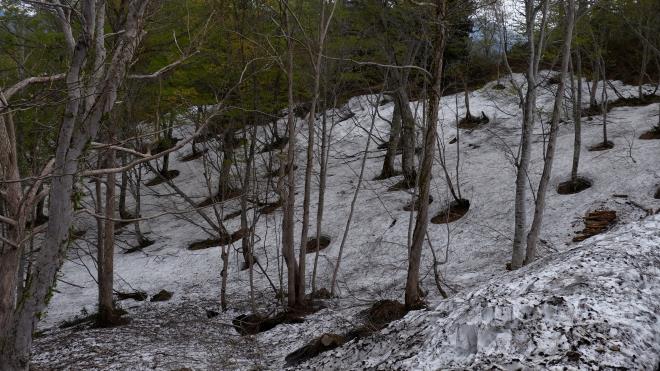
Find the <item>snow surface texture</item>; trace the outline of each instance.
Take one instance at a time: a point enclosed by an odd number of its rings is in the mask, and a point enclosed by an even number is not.
[[[660,279],[660,215],[594,238],[582,246],[542,259],[518,271],[495,278],[477,288],[441,302],[432,309],[409,313],[403,320],[394,323],[377,335],[350,343],[341,348],[322,354],[305,365],[311,368],[334,369],[516,369],[613,368],[654,370],[660,365],[660,327],[658,323]]]
[[[410,213],[402,209],[413,197],[406,191],[386,192],[400,177],[379,181],[370,180],[380,173],[384,152],[375,147],[388,137],[388,122],[376,116],[374,135],[369,150],[364,184],[361,189],[338,276],[338,298],[326,302],[329,308],[307,317],[305,323],[283,325],[255,336],[240,337],[229,325],[235,316],[250,312],[248,271],[239,271],[243,262],[236,242],[231,250],[228,289],[229,311],[208,320],[205,310],[218,310],[221,262],[219,247],[189,252],[188,244],[211,237],[200,227],[205,223],[196,213],[169,215],[142,223],[142,227],[156,243],[135,254],[124,254],[121,249],[135,243],[129,226],[117,236],[120,245],[115,256],[115,288],[119,291],[146,291],[151,296],[163,288],[174,293],[172,300],[159,303],[128,301],[119,302],[134,322],[121,328],[85,330],[60,329],[56,326],[85,312],[94,313],[98,293],[94,277],[94,221],[81,216],[77,228],[87,230],[88,244],[82,239],[62,268],[56,292],[40,325],[41,336],[35,340],[34,365],[38,367],[105,368],[123,369],[192,367],[204,369],[256,367],[278,369],[284,366],[284,356],[325,332],[343,333],[356,323],[356,314],[376,299],[403,299]],[[484,111],[492,121],[484,127],[460,132],[460,183],[463,197],[470,200],[470,210],[462,219],[447,225],[429,225],[429,236],[439,260],[447,262],[438,268],[457,299],[492,278],[506,282],[518,274],[506,275],[505,264],[510,261],[515,171],[510,159],[519,144],[521,116],[515,92],[505,79],[506,90],[494,90],[495,81],[470,94],[473,115]],[[581,217],[588,211],[604,207],[617,211],[619,227],[646,216],[644,208],[658,210],[660,202],[652,197],[660,182],[659,141],[635,139],[658,122],[658,104],[614,108],[608,115],[608,136],[616,146],[605,152],[587,152],[586,147],[602,141],[601,116],[583,120],[583,145],[580,175],[590,179],[594,186],[576,195],[559,196],[554,190],[558,183],[568,179],[572,155],[573,131],[570,119],[560,125],[555,164],[547,201],[539,254],[543,258],[578,246],[571,241],[575,232],[583,228]],[[343,108],[329,111],[329,121],[335,125],[332,131],[323,233],[332,238],[331,244],[320,253],[318,287],[328,287],[349,210],[373,112],[374,95],[352,98]],[[255,254],[277,286],[283,262],[277,260],[282,211],[260,217],[256,226]],[[202,161],[181,162],[176,159],[191,152],[189,144],[171,157],[170,168],[182,172],[173,182],[199,202],[208,196]],[[456,116],[462,117],[465,111],[461,95],[443,97],[438,131],[452,175],[456,162],[456,147],[448,143],[456,136]],[[142,217],[175,210],[184,211],[191,208],[164,185],[142,189]],[[256,305],[263,314],[276,311],[275,295],[264,275],[256,269],[254,277]],[[433,168],[431,217],[452,201],[437,160]],[[434,286],[430,248],[424,247],[422,265],[422,284],[432,304],[439,299]],[[542,125],[536,125],[530,181],[537,184],[543,165]],[[298,156],[297,186],[302,193],[306,127],[299,122],[296,149]],[[547,130],[547,116],[552,109],[553,87],[541,87],[538,103]],[[267,154],[262,154],[258,162],[260,190],[265,189]],[[224,216],[240,208],[237,200],[224,203],[220,211]],[[637,88],[614,81],[617,91],[635,96]],[[393,108],[391,103],[378,107],[380,116],[390,120]],[[230,233],[240,229],[240,217],[224,221]],[[552,298],[537,298],[515,311],[534,310],[540,301]],[[478,332],[466,329],[460,331],[468,339],[485,339]],[[659,329],[656,319],[645,323],[646,332]],[[182,137],[192,129],[189,125],[181,127],[176,135]],[[420,101],[410,103],[420,116],[423,109]],[[308,276],[311,272],[314,255],[307,255]],[[349,110],[356,114],[353,118],[338,122]],[[300,192],[295,217],[301,220]],[[657,288],[649,293],[649,301],[659,295]],[[541,271],[542,260],[532,269]],[[588,105],[586,86],[583,105]],[[608,86],[609,97],[616,96]],[[534,203],[530,191],[528,204]],[[311,226],[316,223],[313,211]],[[297,222],[296,239],[300,236]]]

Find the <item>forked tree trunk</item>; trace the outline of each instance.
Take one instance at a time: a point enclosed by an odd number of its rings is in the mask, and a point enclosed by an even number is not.
[[[115,102],[118,88],[124,80],[127,68],[143,35],[143,19],[149,0],[132,0],[124,8],[127,13],[121,28],[123,32],[116,36],[113,52],[108,62],[106,61],[104,28],[105,8],[102,3],[97,7],[97,1],[83,0],[79,6],[81,24],[77,42],[74,38],[74,27],[65,19],[61,20],[69,56],[69,68],[65,78],[67,98],[57,140],[51,180],[49,203],[49,219],[42,245],[32,257],[33,265],[29,279],[29,283],[16,309],[7,311],[4,303],[14,304],[12,292],[0,292],[2,305],[0,316],[3,328],[0,334],[0,364],[7,370],[26,370],[29,366],[30,352],[33,331],[52,294],[52,287],[66,254],[73,217],[72,197],[79,158],[90,140],[96,137],[102,116],[110,111]],[[83,79],[83,71],[87,67],[94,72]],[[86,63],[87,56],[94,56],[94,63]]]
[[[522,266],[525,258],[525,234],[527,226],[527,200],[528,172],[531,156],[532,137],[536,108],[536,97],[538,65],[543,48],[543,44],[548,4],[548,0],[544,0],[541,7],[537,8],[533,0],[525,0],[525,17],[527,41],[529,52],[527,72],[526,76],[527,86],[523,107],[522,135],[516,172],[514,210],[514,233],[512,253],[511,269],[517,269]],[[542,9],[542,21],[538,45],[536,41],[535,34],[536,13]]]
[[[435,27],[435,32],[433,44],[432,79],[428,93],[429,101],[427,111],[427,125],[424,138],[423,157],[420,167],[419,186],[419,205],[412,238],[412,242],[409,249],[408,267],[405,291],[405,305],[407,309],[416,309],[421,303],[419,280],[419,273],[423,243],[427,234],[428,216],[428,202],[430,191],[430,186],[437,131],[438,113],[442,90],[442,81],[443,61],[445,45],[445,20],[446,4],[445,0],[436,0]]]
[[[537,250],[537,245],[542,225],[545,207],[545,199],[554,161],[559,122],[561,117],[561,108],[564,97],[565,83],[569,65],[570,57],[572,36],[574,23],[575,0],[567,0],[566,13],[563,40],[561,69],[560,74],[560,79],[555,96],[548,141],[543,170],[540,182],[538,187],[533,220],[530,230],[527,236],[526,256],[524,261],[525,265],[531,263],[535,258]]]

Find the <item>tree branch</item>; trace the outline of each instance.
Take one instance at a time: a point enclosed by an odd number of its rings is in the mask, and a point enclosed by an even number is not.
[[[67,75],[64,73],[48,76],[35,76],[27,78],[21,81],[10,87],[3,92],[6,100],[8,100],[15,94],[21,90],[32,84],[37,83],[42,83],[55,81],[63,79]]]

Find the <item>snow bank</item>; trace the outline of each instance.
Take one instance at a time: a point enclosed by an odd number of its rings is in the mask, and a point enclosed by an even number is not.
[[[568,251],[548,257],[520,270],[494,279],[477,288],[441,302],[433,309],[409,313],[404,319],[389,326],[381,335],[351,343],[311,361],[306,367],[330,369],[442,369],[455,368],[484,369],[593,368],[657,369],[660,359],[660,325],[658,321],[660,282],[660,216],[656,216],[597,237]]]

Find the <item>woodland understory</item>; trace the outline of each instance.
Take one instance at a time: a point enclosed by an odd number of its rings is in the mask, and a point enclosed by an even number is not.
[[[588,368],[657,369],[660,365],[658,306],[652,299],[660,293],[660,90],[660,3],[653,0],[335,0],[120,0],[0,1],[0,369],[305,369]]]

